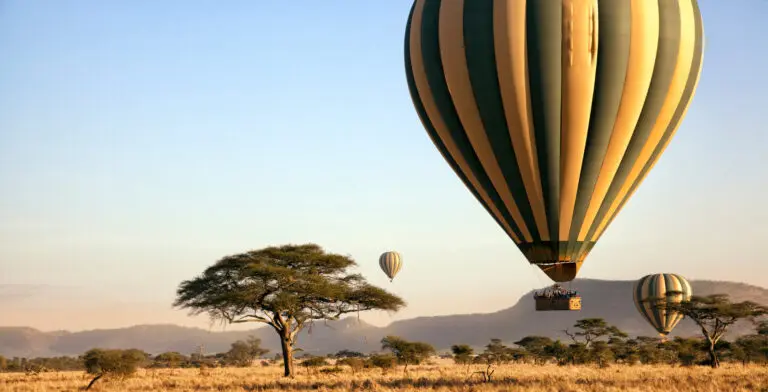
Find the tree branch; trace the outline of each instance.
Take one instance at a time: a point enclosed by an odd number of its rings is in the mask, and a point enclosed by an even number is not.
[[[563,330],[563,332],[573,340],[575,344],[581,343],[577,340],[576,335],[575,335],[569,332],[568,329]]]

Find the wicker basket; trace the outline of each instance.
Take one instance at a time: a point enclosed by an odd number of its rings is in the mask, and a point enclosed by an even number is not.
[[[576,296],[560,298],[547,298],[547,297],[535,297],[535,307],[537,311],[566,310],[574,311],[581,309],[581,296]]]

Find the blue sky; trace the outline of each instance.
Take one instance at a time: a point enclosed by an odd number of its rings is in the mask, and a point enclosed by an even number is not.
[[[116,1],[42,2],[11,0],[0,4],[0,283],[76,288],[95,301],[117,301],[134,310],[154,306],[159,312],[135,323],[181,319],[169,309],[176,286],[223,256],[272,244],[315,241],[332,251],[352,254],[368,279],[405,297],[410,307],[396,315],[369,315],[369,320],[379,323],[419,315],[490,311],[509,306],[528,290],[545,286],[550,280],[529,264],[448,167],[423,130],[408,94],[403,63],[403,31],[411,0],[298,2]],[[677,272],[691,279],[724,279],[768,286],[768,265],[762,250],[768,232],[768,211],[762,201],[768,188],[768,138],[764,124],[768,25],[768,2],[757,0],[700,0],[707,42],[702,77],[691,108],[666,154],[591,253],[579,277],[629,280],[654,272]],[[389,249],[400,250],[406,266],[392,284],[377,267],[378,254]],[[108,325],[109,319],[81,316],[81,325],[59,318],[40,328],[93,328]],[[42,311],[18,316],[11,323],[34,324]]]

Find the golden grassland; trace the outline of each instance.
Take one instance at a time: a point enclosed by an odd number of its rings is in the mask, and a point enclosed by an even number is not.
[[[485,369],[478,365],[468,368],[443,362],[439,364],[409,367],[407,375],[401,368],[383,374],[380,369],[364,370],[353,375],[347,366],[339,374],[328,374],[297,367],[298,375],[293,379],[283,379],[281,366],[241,368],[139,370],[137,374],[124,380],[104,379],[97,381],[91,391],[261,391],[265,392],[292,391],[468,391],[480,392],[501,391],[571,392],[582,391],[677,391],[724,392],[753,391],[768,392],[768,366],[725,364],[718,370],[706,367],[638,366],[623,366],[615,365],[601,369],[594,366],[518,365],[498,366],[491,382],[485,384],[480,375],[469,376],[472,372]],[[82,390],[92,377],[82,372],[50,372],[36,375],[13,373],[0,374],[0,391],[23,392],[66,391]]]

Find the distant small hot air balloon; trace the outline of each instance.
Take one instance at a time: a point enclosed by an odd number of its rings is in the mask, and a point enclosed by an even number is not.
[[[635,282],[633,290],[633,300],[638,310],[641,314],[659,333],[664,339],[685,316],[676,312],[654,307],[652,302],[647,300],[655,298],[665,298],[667,303],[677,303],[690,300],[692,293],[691,285],[685,278],[679,275],[666,273],[668,274],[655,274],[647,275]]]
[[[379,259],[379,263],[381,268],[384,272],[390,279],[391,282],[402,267],[402,260],[401,256],[398,252],[392,251],[387,251],[382,254]]]

